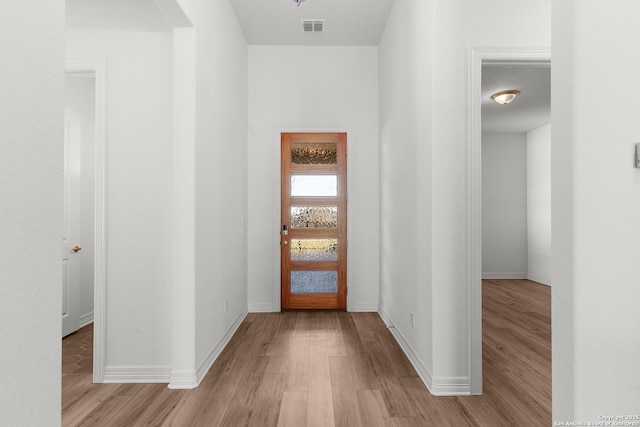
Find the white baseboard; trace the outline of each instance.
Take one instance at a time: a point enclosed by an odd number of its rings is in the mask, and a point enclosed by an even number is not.
[[[174,389],[191,389],[197,387],[238,328],[246,316],[248,312],[242,312],[227,331],[220,341],[212,348],[207,357],[197,371],[193,370],[172,371],[170,366],[106,366],[104,370],[104,383],[169,383],[169,388]]]
[[[192,389],[197,387],[198,383],[196,374],[196,370],[172,370],[170,374],[170,380],[167,388],[174,389]]]
[[[355,303],[348,307],[348,311],[351,312],[378,312],[378,305],[373,303]]]
[[[547,286],[551,286],[551,281],[545,278],[540,277],[535,275],[529,274],[527,278],[527,279]]]
[[[379,307],[378,312],[383,321],[387,326],[409,360],[425,385],[429,391],[433,394],[432,389],[432,377],[430,373],[426,368],[421,360],[406,340],[400,331],[396,329],[391,320],[382,307]]]
[[[471,395],[470,381],[469,377],[433,377],[419,357],[399,330],[395,328],[394,324],[381,306],[378,309],[378,313],[396,340],[411,363],[421,379],[431,394],[437,396],[448,396]]]
[[[171,366],[105,366],[104,371],[104,383],[168,383],[171,375]]]
[[[485,279],[510,279],[515,280],[524,279],[528,279],[529,275],[526,273],[486,273],[482,272],[482,278]]]
[[[209,352],[206,358],[197,370],[196,377],[197,386],[199,385],[206,375],[215,361],[219,356],[226,346],[241,324],[246,317],[248,313],[245,311],[238,316],[222,338]]]
[[[258,304],[253,304],[249,305],[248,313],[269,313],[274,311],[273,308],[273,304],[271,303],[256,303]]]
[[[469,377],[432,377],[432,386],[431,393],[437,396],[464,396],[471,395],[470,381]]]
[[[209,352],[203,363],[199,366],[197,370],[177,370],[171,371],[168,388],[173,389],[193,389],[199,386],[199,385],[215,361],[226,346],[231,338],[247,315],[247,312],[242,312],[228,329],[224,336],[213,347]]]
[[[531,274],[525,273],[482,273],[482,279],[493,279],[500,280],[498,279],[513,280],[518,280],[525,279],[533,281],[544,285],[551,286],[550,280],[542,277]]]
[[[85,314],[81,316],[80,317],[79,321],[80,325],[80,328],[86,326],[94,321],[94,310],[90,312]]]

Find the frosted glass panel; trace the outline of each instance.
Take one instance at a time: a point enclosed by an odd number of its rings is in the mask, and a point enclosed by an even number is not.
[[[292,261],[337,261],[337,239],[292,239],[290,245]]]
[[[291,207],[291,229],[298,229],[312,228],[316,229],[337,229],[338,217],[337,207]]]
[[[337,293],[337,271],[291,271],[291,294],[333,294]]]
[[[291,158],[293,164],[337,164],[337,144],[333,143],[291,143]]]
[[[296,197],[337,197],[337,175],[291,175],[291,196]]]

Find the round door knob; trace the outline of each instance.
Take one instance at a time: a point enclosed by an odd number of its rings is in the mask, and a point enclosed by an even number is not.
[[[79,252],[82,248],[81,247],[76,245],[76,247],[75,245],[72,249],[72,251],[75,253]]]
[[[283,240],[285,241],[282,241],[282,245],[288,245],[288,241],[287,240]]]

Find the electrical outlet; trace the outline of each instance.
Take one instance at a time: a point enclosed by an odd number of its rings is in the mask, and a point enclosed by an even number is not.
[[[225,298],[223,307],[224,309],[224,313],[226,314],[228,310],[228,299],[227,301]]]
[[[411,327],[414,328],[415,328],[415,315],[412,311],[410,314]]]

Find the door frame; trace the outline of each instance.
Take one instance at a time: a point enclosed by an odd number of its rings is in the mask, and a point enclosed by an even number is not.
[[[65,63],[65,73],[91,72],[95,77],[95,134],[94,143],[95,151],[94,222],[94,325],[93,352],[93,383],[104,383],[104,368],[106,348],[105,339],[106,311],[105,307],[106,271],[106,184],[107,104],[107,60],[102,58],[66,58]]]
[[[531,65],[551,62],[551,47],[470,47],[469,52],[469,82],[468,115],[469,119],[468,128],[468,224],[468,262],[467,269],[469,301],[468,329],[469,333],[469,360],[470,390],[471,394],[482,394],[483,385],[482,372],[482,219],[482,182],[481,141],[482,137],[481,122],[481,101],[482,65],[489,63],[501,63]]]
[[[327,171],[321,166],[327,166],[331,169],[336,169],[331,174],[335,173],[338,179],[336,201],[338,212],[342,211],[342,215],[338,213],[338,223],[335,232],[338,240],[337,263],[337,298],[334,302],[338,307],[328,307],[317,302],[320,300],[330,304],[330,295],[320,295],[316,294],[312,301],[301,295],[302,299],[296,302],[297,296],[286,291],[285,283],[289,283],[289,279],[281,277],[284,270],[293,271],[292,260],[283,254],[289,253],[290,246],[282,246],[283,239],[280,235],[281,295],[281,305],[305,305],[300,309],[322,309],[327,308],[343,310],[347,310],[347,261],[348,241],[347,237],[348,223],[348,182],[347,175],[348,167],[347,150],[348,134],[344,132],[322,132],[288,133],[282,132],[281,137],[280,151],[281,155],[280,189],[280,212],[281,218],[279,227],[288,223],[290,235],[284,236],[284,240],[290,240],[302,230],[292,229],[289,212],[284,213],[281,208],[285,206],[284,199],[288,200],[286,206],[291,207],[295,201],[292,196],[282,194],[284,190],[289,190],[290,186],[289,175],[294,174],[296,169],[302,165],[293,166],[288,159],[292,145],[297,142],[311,142],[310,140],[330,141],[335,142],[337,149],[337,161],[336,165],[308,165],[312,168],[319,166],[323,169],[315,173],[324,175]],[[284,150],[285,136],[288,136],[287,141],[288,150]],[[310,262],[316,267],[322,263]],[[287,164],[282,160],[287,157]],[[303,138],[302,135],[309,135]],[[297,141],[300,137],[301,141]]]
[[[291,128],[283,127],[274,129],[272,144],[272,175],[273,197],[273,204],[272,239],[273,243],[272,258],[272,306],[270,311],[275,312],[282,312],[281,297],[280,247],[281,207],[281,134],[286,133],[346,133],[347,137],[347,171],[352,170],[349,149],[356,137],[352,129],[337,127],[333,128],[293,127]],[[347,242],[351,241],[351,235],[349,226],[351,219],[350,199],[348,196],[347,201]],[[351,269],[349,265],[351,257],[350,251],[351,245],[347,246],[347,288],[350,280]],[[351,292],[347,292],[346,305],[346,312],[351,311]],[[347,179],[347,195],[351,194],[352,180]]]

